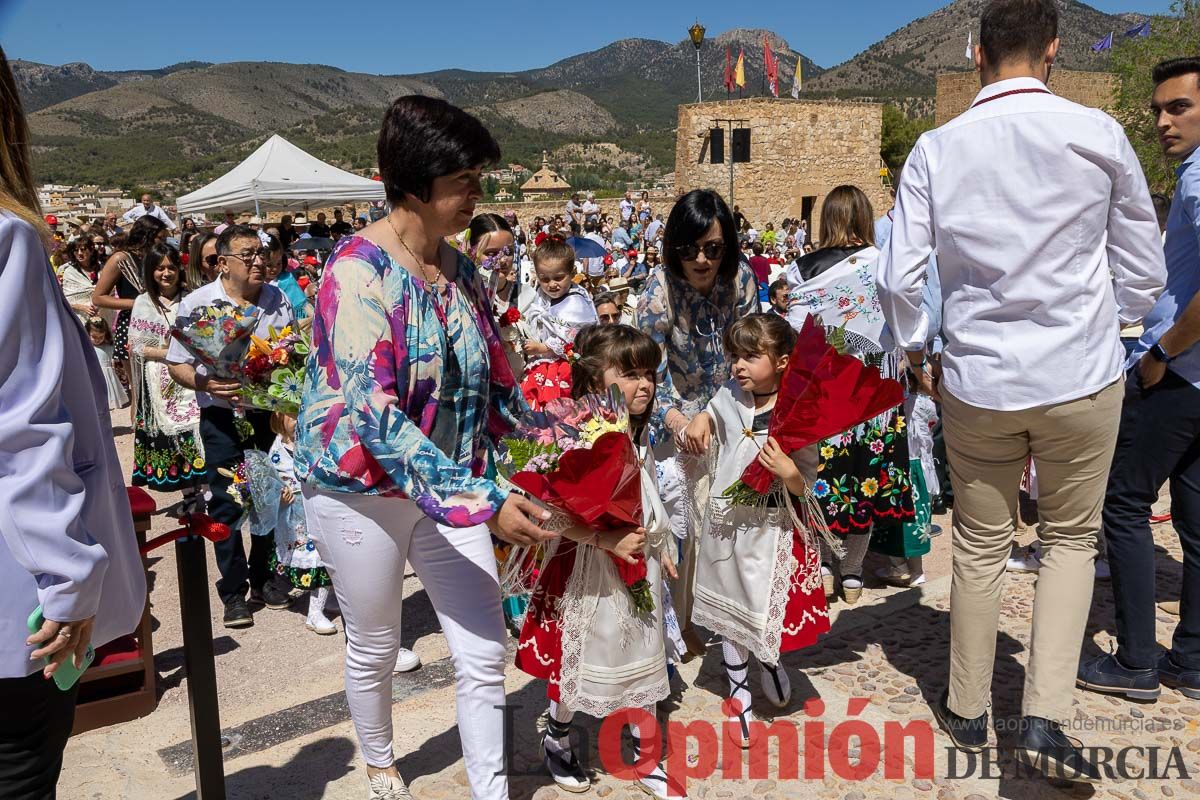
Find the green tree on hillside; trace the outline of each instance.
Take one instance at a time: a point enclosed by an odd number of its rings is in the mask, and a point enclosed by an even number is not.
[[[1168,163],[1162,154],[1154,119],[1149,106],[1153,92],[1152,69],[1160,61],[1200,52],[1200,0],[1176,0],[1172,7],[1172,16],[1152,20],[1151,36],[1121,40],[1114,49],[1111,67],[1120,79],[1118,98],[1112,110],[1113,116],[1122,123],[1140,162],[1152,191],[1170,193],[1175,184],[1174,166]]]
[[[924,117],[911,119],[896,105],[886,104],[883,109],[881,140],[881,158],[893,172],[899,169],[911,151],[920,135],[934,127],[933,117]]]

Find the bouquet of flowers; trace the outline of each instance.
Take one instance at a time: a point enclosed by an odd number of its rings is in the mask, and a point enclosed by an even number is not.
[[[226,301],[218,301],[212,304],[194,309],[190,314],[178,316],[169,335],[181,342],[187,350],[209,369],[210,374],[221,378],[238,380],[241,376],[241,364],[251,344],[251,337],[262,312],[255,306],[240,307]]]
[[[630,435],[629,414],[620,395],[613,386],[606,397],[591,395],[578,399],[561,398],[550,402],[542,411],[530,413],[511,436],[502,440],[505,451],[499,467],[509,475],[510,482],[567,519],[559,525],[577,524],[601,532],[642,527],[640,469]],[[654,610],[644,557],[632,564],[608,554],[639,613],[646,613]],[[518,569],[528,569],[529,563],[520,563]]]
[[[282,485],[267,453],[257,450],[246,450],[242,461],[232,469],[220,468],[218,472],[232,481],[226,492],[242,510],[242,516],[232,528],[237,531],[248,521],[252,536],[272,536],[277,527],[289,521],[280,508],[279,497],[282,492]],[[294,514],[299,507],[298,500],[295,504]]]
[[[251,343],[241,367],[244,388],[240,395],[243,403],[256,408],[292,414],[298,413],[309,346],[302,336],[288,326],[277,332],[272,327],[266,340],[251,335]]]
[[[253,335],[262,312],[255,306],[240,307],[225,301],[197,308],[188,315],[178,317],[170,333],[216,377],[237,381],[243,385],[240,395],[242,406],[293,414],[298,412],[306,359],[310,348],[304,338],[289,327],[277,332],[272,327],[266,340]]]
[[[881,377],[879,371],[842,352],[828,340],[822,326],[811,315],[806,318],[782,379],[775,409],[768,428],[768,436],[776,439],[785,452],[792,452],[854,427],[904,402],[903,388],[899,382]],[[770,489],[774,478],[756,459],[723,495],[735,505],[756,505]]]

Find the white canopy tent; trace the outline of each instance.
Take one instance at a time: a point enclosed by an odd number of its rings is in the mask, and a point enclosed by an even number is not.
[[[179,213],[224,212],[238,213],[252,210],[257,216],[266,211],[277,211],[354,202],[383,201],[386,193],[381,182],[361,177],[323,162],[278,135],[272,135],[262,146],[226,174],[200,189],[178,198],[176,205]]]

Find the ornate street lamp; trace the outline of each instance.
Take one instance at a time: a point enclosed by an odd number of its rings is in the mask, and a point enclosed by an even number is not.
[[[696,54],[697,79],[698,91],[698,102],[702,102],[702,88],[700,51],[704,40],[705,30],[704,26],[697,21],[688,31],[690,39],[695,48]]]

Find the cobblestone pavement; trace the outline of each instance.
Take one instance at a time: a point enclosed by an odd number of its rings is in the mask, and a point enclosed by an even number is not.
[[[836,739],[852,699],[865,706],[854,715],[882,733],[887,723],[932,725],[933,776],[914,778],[913,745],[908,743],[902,779],[887,779],[882,766],[860,781],[840,778],[832,766],[862,756],[855,740],[827,745],[824,778],[782,780],[778,747],[771,746],[767,775],[738,780],[721,777],[741,751],[688,744],[690,770],[714,764],[717,773],[688,783],[693,798],[814,798],[911,800],[1085,798],[1149,799],[1200,796],[1200,704],[1166,688],[1156,704],[1135,703],[1076,690],[1074,735],[1090,746],[1159,748],[1157,772],[1171,766],[1169,779],[1110,780],[1095,789],[1018,776],[1005,748],[1014,741],[1007,731],[992,734],[1001,754],[991,777],[981,777],[979,763],[969,777],[951,778],[969,772],[963,755],[948,763],[947,738],[937,729],[929,709],[946,684],[949,591],[948,534],[935,539],[930,583],[917,589],[868,589],[859,605],[835,604],[833,631],[813,648],[784,657],[794,690],[791,704],[780,712],[761,701],[757,670],[751,672],[758,714],[800,726],[801,750],[805,723],[825,722],[825,738]],[[259,612],[253,629],[223,631],[213,599],[223,726],[232,739],[225,765],[230,800],[366,797],[365,778],[341,692],[341,637],[316,637],[304,630],[299,612]],[[189,725],[179,637],[174,558],[169,548],[152,568],[157,579],[153,596],[161,698],[158,710],[146,718],[77,736],[68,746],[59,794],[63,800],[195,797],[188,756]],[[418,800],[462,800],[469,797],[454,718],[454,693],[445,644],[418,580],[406,579],[404,642],[423,656],[424,668],[395,679],[396,752]],[[515,800],[575,797],[556,789],[539,767],[539,718],[545,710],[544,686],[511,668],[506,680],[513,740],[511,795]],[[1003,723],[1018,717],[1035,575],[1008,575],[997,652],[992,716]],[[716,646],[704,657],[682,667],[673,698],[659,707],[660,720],[686,723],[700,720],[719,725],[726,683]],[[596,776],[591,796],[622,800],[646,795],[598,769],[599,721],[578,719]],[[1175,533],[1168,524],[1155,527],[1159,549],[1158,598],[1177,598],[1182,558]],[[1098,582],[1084,653],[1090,655],[1108,647],[1114,629],[1110,586]],[[1168,643],[1175,618],[1159,612],[1159,640]],[[824,704],[824,715],[808,716],[804,702],[815,697]],[[1128,757],[1131,768],[1148,768],[1146,752]],[[808,763],[801,752],[801,775]]]

